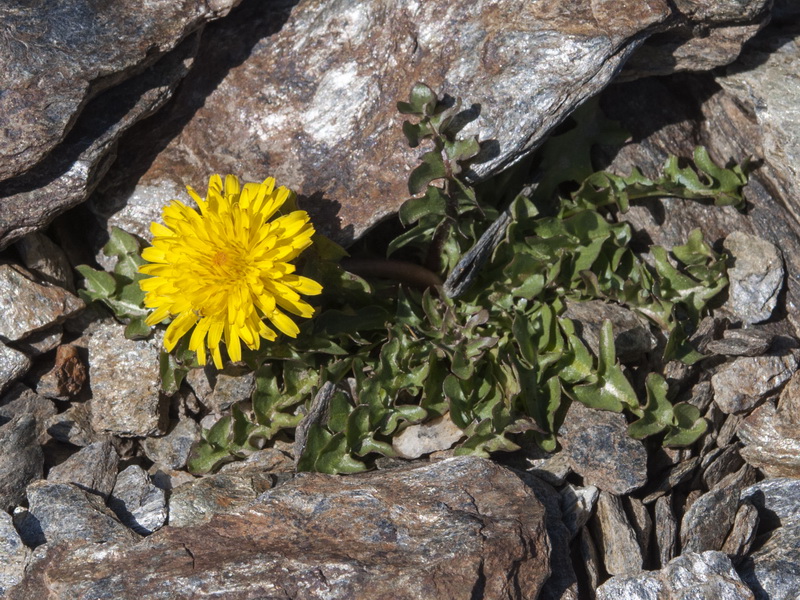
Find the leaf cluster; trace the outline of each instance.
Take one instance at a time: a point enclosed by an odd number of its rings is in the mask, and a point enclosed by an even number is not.
[[[707,426],[694,406],[672,403],[664,377],[652,372],[640,391],[632,384],[629,369],[617,359],[611,322],[604,323],[596,356],[586,345],[573,321],[564,316],[566,301],[599,300],[624,306],[645,316],[666,339],[663,358],[692,362],[702,357],[689,345],[689,334],[727,284],[724,256],[714,251],[697,230],[671,251],[653,245],[645,255],[632,250],[632,227],[619,218],[634,200],[668,195],[741,208],[747,165],[725,168],[715,165],[701,147],[695,151],[693,164],[683,166],[671,156],[659,178],[647,179],[637,170],[626,177],[606,172],[593,173],[588,145],[596,141],[624,139],[619,129],[588,109],[577,115],[574,128],[550,140],[530,163],[542,170],[538,189],[529,194],[510,193],[495,183],[476,187],[466,184],[463,166],[480,151],[476,138],[459,139],[459,102],[440,97],[420,83],[397,108],[413,118],[402,128],[411,146],[431,144],[408,179],[411,197],[398,214],[407,229],[389,244],[389,253],[402,252],[428,262],[432,255],[445,276],[501,214],[511,215],[504,236],[493,250],[473,285],[455,301],[436,288],[421,290],[361,278],[339,267],[342,250],[320,236],[301,267],[303,274],[324,284],[317,317],[304,323],[296,340],[284,339],[244,356],[256,373],[256,390],[250,402],[235,406],[230,414],[204,433],[189,467],[195,472],[209,472],[230,459],[244,457],[278,437],[290,440],[304,430],[298,469],[346,474],[370,468],[377,456],[395,456],[392,439],[409,426],[447,415],[464,434],[455,452],[483,455],[516,449],[525,437],[552,451],[558,447],[556,435],[571,402],[627,414],[632,437],[659,436],[663,445],[691,445]],[[167,365],[178,383],[185,360]],[[564,153],[582,135],[588,140],[580,151]],[[502,211],[497,198],[514,198]]]
[[[143,304],[145,295],[138,283],[144,276],[138,272],[138,268],[146,262],[140,257],[143,244],[140,239],[117,227],[113,227],[108,241],[102,249],[104,255],[117,259],[112,273],[96,269],[86,265],[80,265],[75,268],[84,277],[85,287],[79,291],[80,297],[87,303],[99,301],[112,311],[115,317],[127,324],[124,335],[130,339],[143,338],[150,334],[150,328],[144,322],[148,313]]]

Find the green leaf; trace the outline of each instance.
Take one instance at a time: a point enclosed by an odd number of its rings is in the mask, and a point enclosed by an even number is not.
[[[683,447],[691,445],[705,433],[709,424],[705,419],[701,417],[699,410],[695,406],[685,403],[681,403],[674,406],[675,427],[670,430],[663,441],[663,446],[679,447]]]
[[[75,268],[85,279],[87,293],[92,300],[107,298],[112,296],[116,289],[116,282],[113,276],[107,272],[94,269],[86,265],[80,265]]]
[[[411,89],[408,102],[397,102],[398,111],[404,114],[429,115],[432,114],[437,102],[437,96],[430,87],[423,83],[418,82]]]
[[[434,150],[425,153],[421,158],[421,164],[414,169],[409,177],[408,184],[409,193],[412,195],[420,194],[434,180],[445,178],[447,174],[446,168],[442,158],[441,152]]]
[[[133,318],[128,324],[125,329],[124,334],[127,339],[145,339],[151,334],[151,330],[150,326],[146,325],[144,318],[140,317],[136,318]]]
[[[424,195],[420,197],[410,198],[404,202],[399,211],[399,217],[401,222],[404,226],[408,226],[416,222],[423,217],[430,215],[440,217],[444,216],[446,212],[446,199],[441,188],[434,186],[428,186]]]
[[[645,383],[647,399],[646,404],[643,408],[642,417],[628,426],[628,434],[635,439],[641,439],[658,433],[673,424],[673,407],[667,397],[668,387],[667,383],[662,376],[656,373],[650,373],[647,377]]]

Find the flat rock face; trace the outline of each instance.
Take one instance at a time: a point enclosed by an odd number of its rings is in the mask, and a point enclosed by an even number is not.
[[[752,600],[753,594],[736,573],[729,558],[720,552],[708,551],[701,554],[689,552],[673,560],[662,571],[652,571],[629,577],[619,576],[613,577],[598,588],[596,596],[597,600],[616,600],[624,598],[628,600],[675,600],[691,598],[698,598],[720,600]]]
[[[304,475],[260,497],[245,513],[218,517],[204,525],[188,528],[165,528],[135,546],[120,544],[94,549],[64,545],[51,549],[45,559],[8,596],[10,600],[39,597],[66,598],[112,596],[120,600],[149,597],[244,599],[258,597],[442,599],[447,598],[473,598],[476,588],[487,598],[536,598],[549,572],[549,547],[544,522],[544,510],[530,489],[508,470],[481,459],[458,458],[412,469],[400,469],[344,478],[314,474]]]
[[[16,341],[65,319],[84,307],[84,303],[76,296],[59,287],[38,282],[33,275],[21,267],[4,263],[0,268],[0,312],[3,316],[0,326],[0,341]]]
[[[91,400],[92,427],[97,432],[105,432],[120,436],[145,436],[164,432],[168,420],[167,407],[159,392],[159,340],[129,340],[124,337],[123,329],[118,323],[108,322],[94,332],[88,343],[90,376],[93,396]]]
[[[0,427],[0,510],[10,511],[15,507],[20,505],[24,499],[26,486],[32,481],[41,477],[43,469],[43,455],[41,447],[37,443],[37,433],[35,417],[27,414],[21,414]]]
[[[623,415],[611,412],[591,409],[574,400],[571,405],[559,434],[560,441],[574,471],[582,476],[586,482],[612,494],[626,494],[644,485],[647,480],[647,452],[641,441],[633,439],[627,435],[627,422]]]
[[[352,239],[397,209],[408,196],[406,180],[420,153],[407,148],[395,102],[406,99],[414,82],[423,81],[438,91],[463,98],[473,120],[464,131],[489,141],[472,173],[476,179],[513,162],[538,145],[544,136],[582,101],[603,88],[641,39],[670,16],[669,4],[662,0],[628,3],[578,1],[566,4],[555,0],[531,3],[523,0],[481,1],[467,3],[372,0],[303,0],[290,10],[292,2],[250,3],[211,30],[196,62],[205,66],[192,72],[163,119],[131,134],[125,155],[151,157],[154,146],[166,145],[133,188],[107,189],[95,199],[101,213],[126,201],[160,208],[188,185],[204,190],[209,174],[233,172],[252,181],[271,175],[303,196],[303,205],[317,214],[320,227],[340,240]],[[135,232],[144,234],[147,220],[159,216],[156,210]],[[186,123],[179,133],[168,128],[174,122]],[[198,95],[203,89],[211,92],[205,99]]]
[[[19,8],[9,5],[0,8],[0,16],[6,33],[0,41],[0,60],[6,67],[0,75],[0,89],[5,90],[0,100],[0,180],[19,174],[37,162],[63,138],[80,109],[97,91],[125,78],[134,70],[152,62],[154,58],[175,46],[185,36],[208,20],[226,12],[235,2],[231,0],[202,3],[165,0],[143,3],[127,0],[109,3],[98,3],[86,0],[64,3],[53,0],[44,0]]]

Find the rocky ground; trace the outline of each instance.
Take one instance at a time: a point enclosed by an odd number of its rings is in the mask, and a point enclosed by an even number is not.
[[[0,248],[0,595],[10,598],[666,598],[800,598],[800,207],[800,75],[800,14],[791,2],[736,1],[614,2],[479,2],[272,2],[244,1],[194,4],[118,2],[106,7],[45,1],[25,10],[0,7],[0,53],[10,68],[0,75]],[[236,366],[193,371],[172,397],[159,392],[159,338],[130,342],[121,323],[77,297],[74,265],[110,261],[98,252],[113,225],[146,237],[148,224],[187,182],[200,188],[211,172],[231,172],[255,181],[269,174],[298,191],[320,229],[346,244],[400,206],[414,155],[405,147],[394,105],[417,79],[475,104],[472,132],[493,143],[472,176],[485,178],[531,150],[582,101],[599,93],[603,110],[633,134],[629,144],[596,157],[614,171],[655,174],[669,153],[687,157],[701,143],[720,164],[753,156],[760,162],[746,190],[747,213],[672,199],[648,202],[625,215],[642,236],[667,247],[681,243],[696,226],[731,255],[729,299],[704,322],[694,342],[719,357],[690,367],[669,363],[667,375],[679,398],[702,409],[710,429],[691,449],[665,449],[627,437],[625,417],[572,404],[560,434],[561,450],[549,455],[533,448],[489,460],[451,456],[452,432],[442,423],[407,430],[399,444],[412,461],[383,461],[375,472],[345,477],[295,473],[291,444],[282,442],[201,478],[187,473],[186,461],[202,430],[253,391],[253,375]],[[633,358],[654,349],[647,329],[628,315],[602,305],[570,308],[588,343],[604,317],[628,334]]]

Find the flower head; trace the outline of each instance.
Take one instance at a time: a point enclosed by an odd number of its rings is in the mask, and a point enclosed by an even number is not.
[[[189,349],[196,352],[199,364],[206,364],[206,345],[217,367],[222,368],[220,345],[223,338],[231,361],[241,360],[241,342],[251,349],[259,349],[260,339],[275,340],[277,330],[291,337],[297,337],[300,329],[286,313],[304,317],[312,317],[314,309],[299,296],[321,294],[322,288],[316,281],[294,274],[295,268],[290,262],[312,243],[313,228],[305,211],[295,210],[272,219],[293,193],[285,187],[275,188],[275,179],[269,178],[262,183],[245,183],[242,187],[235,176],[227,174],[224,185],[219,174],[210,177],[206,199],[201,198],[192,188],[187,188],[200,212],[176,200],[163,209],[163,224],[153,222],[150,229],[154,236],[152,244],[141,253],[148,263],[139,268],[140,272],[152,276],[139,282],[145,294],[145,306],[154,309],[145,322],[150,326],[169,318],[173,318],[165,333],[164,346],[168,352],[194,327],[189,343]]]

